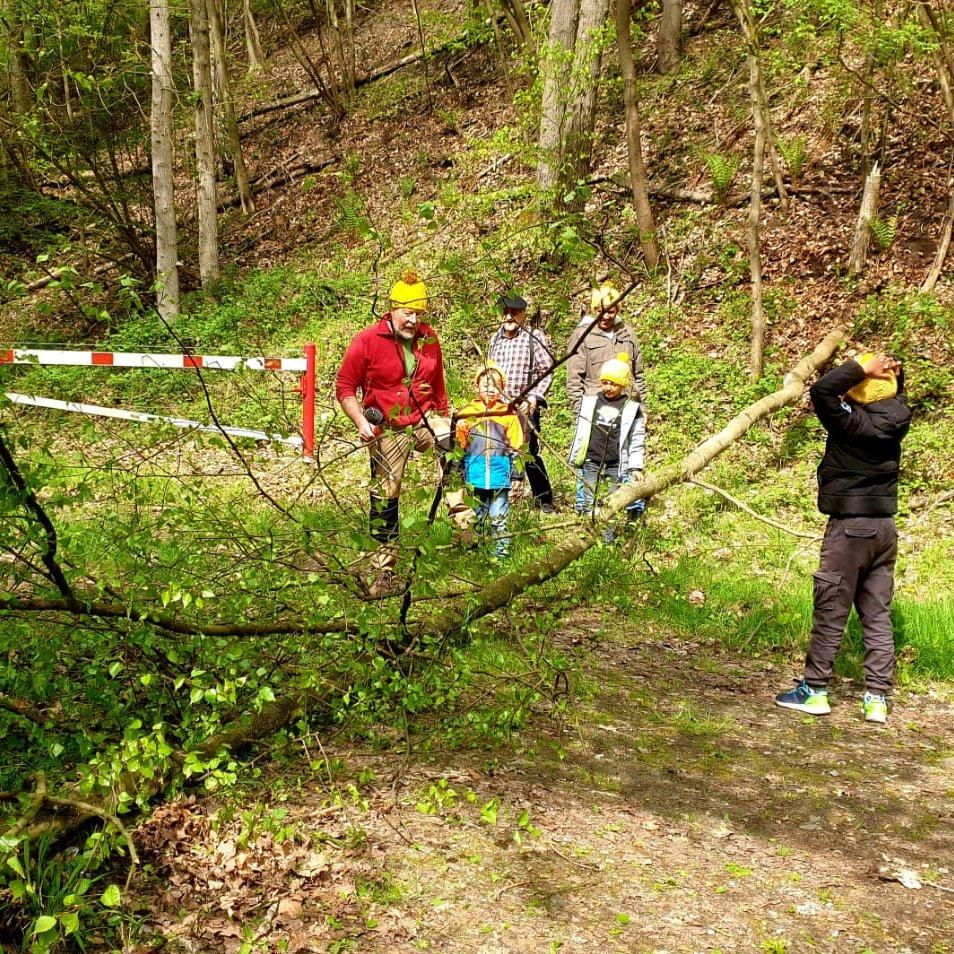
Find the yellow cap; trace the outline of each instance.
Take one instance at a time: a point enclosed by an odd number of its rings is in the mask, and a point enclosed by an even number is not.
[[[605,362],[600,369],[600,380],[616,384],[624,388],[629,387],[631,380],[631,359],[628,353],[619,353],[616,357]]]
[[[591,310],[594,314],[602,310],[607,310],[619,301],[621,295],[611,284],[605,283],[598,288],[592,291],[591,298]]]
[[[848,391],[846,395],[859,404],[867,404],[895,397],[897,393],[897,379],[892,372],[890,378],[886,379],[867,377]],[[870,352],[862,355],[855,360],[863,366],[876,355]]]
[[[424,283],[414,269],[408,269],[391,289],[390,298],[392,306],[407,308],[420,312],[427,312],[427,291]]]

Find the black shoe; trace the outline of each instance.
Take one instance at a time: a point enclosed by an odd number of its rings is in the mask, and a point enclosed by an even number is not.
[[[555,506],[550,502],[544,502],[539,504],[539,508],[542,514],[551,515],[557,513]]]

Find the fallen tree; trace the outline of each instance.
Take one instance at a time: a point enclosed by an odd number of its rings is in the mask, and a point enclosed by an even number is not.
[[[411,654],[422,636],[428,635],[441,647],[464,637],[471,623],[502,608],[527,591],[557,576],[600,540],[602,525],[634,501],[650,498],[679,483],[688,481],[759,422],[782,408],[793,404],[804,395],[809,378],[828,362],[844,338],[844,329],[838,326],[785,376],[782,387],[747,407],[677,463],[613,493],[592,524],[579,523],[577,532],[533,565],[502,576],[442,611],[438,621],[426,618],[407,621],[405,641],[391,647],[398,656]],[[210,755],[225,747],[234,752],[265,739],[306,714],[313,718],[330,709],[331,700],[347,689],[338,686],[321,690],[313,689],[291,691],[266,704],[256,713],[246,714],[189,751],[172,751],[162,772],[148,777],[125,772],[107,794],[80,795],[78,788],[56,798],[47,792],[45,778],[29,800],[28,817],[20,817],[4,835],[13,843],[25,830],[33,838],[43,835],[65,836],[97,817],[108,820],[118,817],[121,806],[143,803],[157,797],[182,778],[182,769],[190,752]]]

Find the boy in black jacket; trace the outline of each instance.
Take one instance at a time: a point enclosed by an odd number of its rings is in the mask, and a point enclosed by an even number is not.
[[[884,724],[887,716],[886,696],[891,687],[894,665],[894,640],[890,614],[897,549],[897,532],[893,518],[897,508],[897,491],[901,442],[909,428],[911,416],[903,395],[903,373],[899,361],[867,354],[826,373],[810,390],[815,412],[828,433],[825,452],[817,472],[819,509],[830,516],[821,549],[819,570],[814,574],[813,626],[803,678],[794,689],[776,696],[777,705],[821,716],[830,712],[827,685],[853,602],[862,625],[865,648],[865,692],[862,702],[865,720]]]

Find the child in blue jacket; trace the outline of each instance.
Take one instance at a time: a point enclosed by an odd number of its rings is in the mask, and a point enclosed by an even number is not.
[[[478,396],[458,411],[457,438],[464,451],[464,480],[479,502],[475,510],[478,528],[490,522],[495,543],[495,557],[503,559],[508,553],[510,540],[506,533],[509,508],[509,493],[512,482],[523,479],[523,473],[516,468],[516,459],[524,440],[523,428],[517,415],[501,398],[507,383],[502,371],[493,361],[487,361],[476,377]]]

